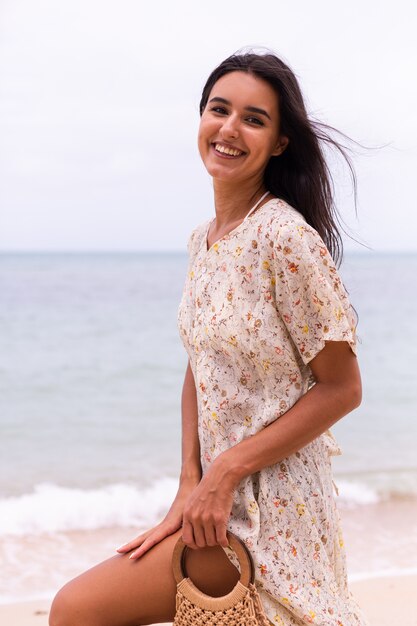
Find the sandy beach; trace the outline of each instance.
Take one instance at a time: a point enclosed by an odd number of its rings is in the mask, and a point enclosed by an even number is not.
[[[370,626],[417,626],[417,568],[413,567],[417,557],[417,503],[413,500],[393,503],[378,503],[361,507],[341,509],[347,551],[351,590],[368,618]],[[126,530],[113,528],[84,532],[72,532],[60,537],[53,536],[32,538],[32,542],[18,540],[13,552],[16,558],[22,559],[26,555],[27,562],[36,561],[38,565],[20,586],[22,598],[29,588],[35,593],[35,589],[46,588],[46,580],[51,581],[51,571],[58,575],[59,565],[65,560],[65,556],[76,550],[84,556],[86,566],[105,558],[117,542],[121,543],[130,534]],[[53,592],[48,599],[0,604],[0,626],[47,626],[49,609]],[[73,563],[66,572],[60,570],[58,579],[49,585],[49,589],[58,589],[63,582],[83,569],[82,564]],[[56,554],[56,561],[49,560],[42,564],[40,554]],[[13,569],[11,565],[1,575],[13,577]],[[42,586],[39,577],[43,580]]]
[[[383,502],[340,509],[347,553],[351,589],[369,621],[370,626],[417,626],[417,504],[414,499]],[[4,599],[0,607],[0,626],[47,626],[50,603],[55,592],[67,580],[113,553],[115,547],[134,534],[134,529],[110,528],[106,529],[45,534],[26,538],[10,537],[0,541],[0,559],[4,565],[0,573],[0,580],[4,589],[8,589],[18,601]],[[17,575],[20,571],[16,564],[25,562],[25,577]],[[29,594],[47,599],[31,601],[24,600]],[[72,562],[71,555],[78,555]]]
[[[381,577],[351,583],[351,589],[367,616],[371,626],[417,626],[417,600],[416,596],[417,582],[417,574],[407,576]],[[0,605],[0,623],[4,626],[47,626],[50,602],[46,600],[39,600],[30,602],[18,603],[7,605]]]

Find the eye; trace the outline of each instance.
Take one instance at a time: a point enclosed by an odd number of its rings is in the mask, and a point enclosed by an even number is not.
[[[221,114],[227,114],[227,110],[223,107],[219,106],[214,106],[210,108],[210,111]]]
[[[247,118],[246,118],[249,123],[257,125],[262,126],[264,125],[263,121],[256,117],[252,116],[251,116]]]

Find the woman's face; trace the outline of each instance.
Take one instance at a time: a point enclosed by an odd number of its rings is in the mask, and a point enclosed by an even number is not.
[[[213,86],[201,118],[198,137],[198,144],[200,155],[209,174],[215,179],[232,182],[237,182],[251,178],[255,180],[263,178],[263,174],[270,157],[282,153],[288,143],[287,138],[280,136],[279,104],[277,94],[267,82],[247,72],[233,71],[221,77]]]

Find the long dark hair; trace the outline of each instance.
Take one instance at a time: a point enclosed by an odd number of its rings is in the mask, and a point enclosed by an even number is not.
[[[224,75],[233,71],[242,71],[250,73],[268,82],[278,95],[280,116],[280,132],[290,140],[282,155],[271,157],[266,167],[264,180],[266,188],[272,193],[286,201],[300,212],[311,226],[320,234],[336,264],[340,265],[343,255],[343,241],[337,225],[341,221],[335,205],[333,179],[324,155],[323,146],[334,147],[346,160],[352,180],[356,207],[356,197],[357,183],[354,168],[345,146],[336,141],[330,134],[335,132],[349,140],[343,133],[326,124],[309,118],[295,73],[273,53],[261,54],[252,53],[234,53],[222,62],[210,75],[204,87],[200,103],[200,116],[203,112],[213,85]]]

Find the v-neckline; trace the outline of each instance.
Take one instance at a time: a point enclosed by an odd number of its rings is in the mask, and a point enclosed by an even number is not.
[[[255,215],[267,205],[271,202],[277,198],[274,197],[267,201],[259,207],[252,213],[242,220],[237,226],[232,229],[227,233],[213,242],[209,248],[208,243],[208,236],[210,227],[215,218],[213,218],[209,221],[205,231],[203,240],[204,244],[204,249],[205,255],[209,254],[216,244],[218,244],[225,239],[228,238],[241,228],[241,226],[254,215]]]

